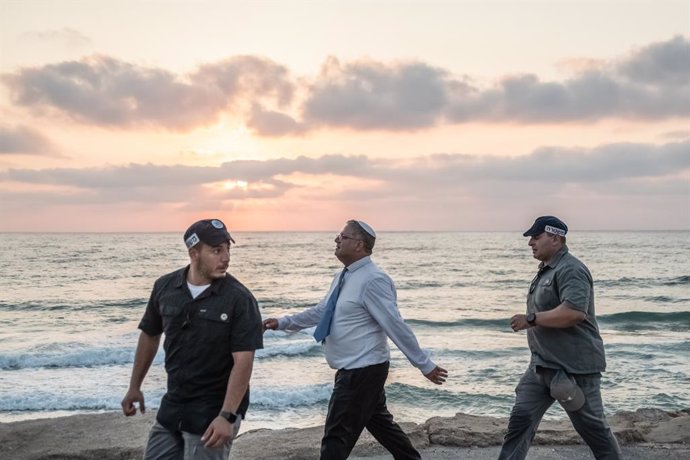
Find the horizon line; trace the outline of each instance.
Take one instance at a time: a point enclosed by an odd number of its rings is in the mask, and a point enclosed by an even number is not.
[[[45,231],[0,230],[0,234],[149,234],[176,233],[183,234],[185,230],[157,230],[143,231],[131,230],[97,231],[79,231],[75,230]],[[387,230],[377,230],[377,233],[523,233],[525,230]],[[570,230],[569,233],[589,233],[600,232],[613,233],[617,232],[634,233],[675,232],[690,232],[690,228],[682,229],[586,229]],[[232,230],[231,233],[329,233],[333,232],[338,233],[337,229],[331,230]]]

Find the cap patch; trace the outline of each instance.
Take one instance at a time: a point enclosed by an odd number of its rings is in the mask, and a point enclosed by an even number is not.
[[[566,234],[565,230],[555,227],[548,225],[544,226],[544,231],[553,234],[560,236],[565,236]]]
[[[194,246],[200,242],[200,240],[197,234],[193,232],[185,241],[188,250]]]
[[[223,229],[224,227],[224,225],[220,220],[214,219],[211,222],[212,226],[218,229]]]

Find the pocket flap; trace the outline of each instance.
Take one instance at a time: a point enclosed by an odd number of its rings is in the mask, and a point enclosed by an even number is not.
[[[210,309],[201,309],[198,313],[199,318],[211,321],[215,321],[225,323],[229,323],[231,318],[229,311]]]

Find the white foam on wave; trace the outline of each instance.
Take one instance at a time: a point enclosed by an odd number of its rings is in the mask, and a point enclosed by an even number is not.
[[[264,333],[264,348],[257,351],[256,356],[260,359],[264,359],[281,356],[291,356],[312,355],[320,352],[321,344],[315,341],[312,335],[314,329],[312,328],[296,332],[275,331],[269,330]]]
[[[124,394],[114,393],[105,388],[99,391],[98,387],[89,387],[88,392],[70,393],[63,391],[38,391],[34,389],[27,391],[22,390],[4,394],[0,398],[0,411],[13,412],[22,411],[74,411],[121,410],[120,403]],[[164,391],[152,391],[146,395],[147,408],[157,408]]]
[[[309,342],[305,341],[303,342],[272,344],[256,352],[257,358],[262,359],[278,356],[295,356],[307,354],[313,352],[320,351],[321,346],[313,340]]]
[[[0,370],[13,370],[29,368],[53,368],[86,367],[124,364],[133,363],[135,346],[132,344],[120,346],[114,345],[95,345],[80,343],[61,343],[35,347],[25,351],[18,351],[0,354]],[[163,353],[158,353],[154,362],[157,364],[163,361]]]
[[[332,388],[332,384],[315,384],[303,386],[284,386],[264,387],[258,388],[252,387],[251,394],[251,403],[254,407],[259,406],[271,408],[282,407],[307,407],[326,402],[330,399]]]

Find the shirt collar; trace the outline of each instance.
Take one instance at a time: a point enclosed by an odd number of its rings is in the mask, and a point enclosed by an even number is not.
[[[543,263],[539,266],[542,267],[547,266],[553,268],[555,267],[566,253],[568,253],[568,248],[565,244],[550,260],[545,263]]]
[[[346,267],[348,271],[349,272],[353,272],[359,269],[372,262],[370,256],[366,256],[352,263],[348,266]]]
[[[180,288],[186,286],[187,280],[187,275],[191,265],[187,265],[185,268],[178,271],[177,276],[175,280],[175,287]],[[212,292],[215,294],[219,293],[221,288],[228,277],[228,274],[226,273],[225,277],[220,279],[216,279],[212,280],[210,288],[206,290]]]

